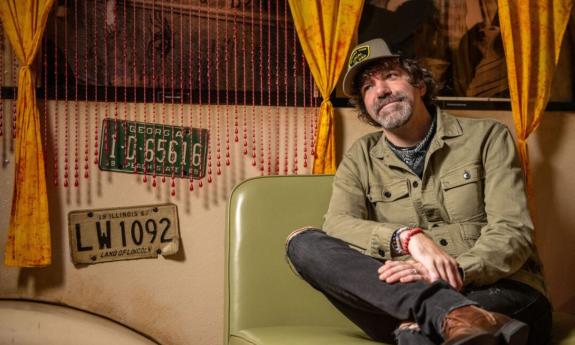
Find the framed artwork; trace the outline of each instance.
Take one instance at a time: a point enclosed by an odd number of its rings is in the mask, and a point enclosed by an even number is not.
[[[439,0],[366,0],[357,35],[359,43],[375,38],[383,38],[393,51],[418,60],[431,71],[439,86],[438,103],[446,108],[501,109],[510,109],[507,73],[502,37],[500,31],[497,0],[463,0],[459,1]],[[575,75],[571,58],[557,66],[563,73],[556,73],[554,85],[561,85],[553,88],[550,107],[556,107],[560,103],[559,107],[575,108],[574,93]],[[566,34],[563,49],[568,51],[566,55],[571,55],[575,40],[572,19]]]

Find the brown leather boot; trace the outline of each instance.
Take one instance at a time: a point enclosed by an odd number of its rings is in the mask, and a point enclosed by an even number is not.
[[[443,345],[461,345],[482,344],[478,338],[485,338],[485,341],[490,341],[487,336],[491,336],[495,342],[489,342],[485,344],[497,344],[501,340],[501,344],[518,345],[526,345],[528,337],[528,326],[521,322],[495,312],[489,312],[476,306],[470,305],[464,307],[458,308],[452,311],[445,316],[442,333],[445,341]]]

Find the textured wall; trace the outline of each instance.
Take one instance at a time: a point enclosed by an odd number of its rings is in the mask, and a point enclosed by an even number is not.
[[[0,264],[0,297],[19,297],[60,302],[115,319],[151,336],[163,344],[223,344],[223,311],[224,235],[226,199],[233,185],[245,178],[260,174],[235,150],[232,166],[214,184],[189,194],[185,183],[179,188],[176,197],[170,199],[168,184],[156,189],[144,187],[133,175],[92,171],[92,180],[78,189],[65,189],[51,185],[49,190],[53,248],[53,263],[50,267],[38,269],[14,269]],[[575,279],[569,270],[575,251],[575,213],[572,208],[575,203],[575,157],[572,153],[575,141],[575,113],[555,113],[547,113],[542,126],[529,142],[537,196],[537,241],[544,264],[550,294],[556,308],[575,313]],[[172,258],[147,259],[106,263],[77,268],[70,261],[67,230],[67,213],[73,210],[163,203],[170,200],[178,205],[182,243],[181,253]],[[351,109],[339,109],[336,113],[339,154],[361,135],[374,130],[358,121]],[[10,210],[13,175],[13,158],[9,152],[10,163],[0,169],[0,247],[3,253]],[[508,124],[512,124],[510,112],[459,112],[458,115],[496,118]]]

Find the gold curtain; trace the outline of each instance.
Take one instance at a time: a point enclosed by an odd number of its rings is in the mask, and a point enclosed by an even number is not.
[[[349,48],[358,26],[363,6],[363,0],[289,0],[290,8],[301,45],[314,79],[323,99],[320,109],[316,142],[316,156],[314,160],[313,174],[330,174],[336,171],[333,107],[329,97],[337,82],[347,59]]]
[[[540,124],[544,110],[549,99],[551,83],[558,60],[562,40],[569,18],[573,4],[573,0],[498,0],[501,29],[507,65],[513,117],[517,136],[518,148],[527,183],[527,191],[533,208],[533,192],[532,177],[530,176],[527,138]]]
[[[44,266],[51,264],[51,252],[50,231],[44,161],[41,138],[39,114],[36,102],[36,79],[32,65],[40,44],[50,10],[54,0],[1,0],[0,5],[0,15],[7,35],[21,66],[19,70],[16,112],[17,119],[16,128],[15,163],[15,179],[11,215],[5,254],[5,264],[9,266],[26,267]]]

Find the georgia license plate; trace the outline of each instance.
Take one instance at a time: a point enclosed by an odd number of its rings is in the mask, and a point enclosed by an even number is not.
[[[151,175],[152,174],[185,178],[201,179],[205,174],[206,161],[208,142],[208,130],[204,129],[130,121],[107,118],[102,121],[100,152],[99,150],[99,169],[108,171],[143,174]]]
[[[72,259],[75,264],[88,264],[111,261],[156,257],[160,254],[164,256],[174,254],[179,250],[179,224],[176,204],[164,204],[147,206],[75,211],[69,213],[68,218],[69,222],[68,226]]]

